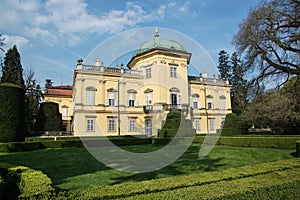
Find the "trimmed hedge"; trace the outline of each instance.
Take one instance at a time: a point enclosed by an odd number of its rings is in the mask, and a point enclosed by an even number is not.
[[[289,149],[295,149],[296,142],[300,137],[285,137],[284,136],[278,137],[272,137],[274,136],[268,137],[263,136],[259,137],[252,137],[244,136],[236,137],[224,136],[220,136],[218,139],[217,145],[224,145],[242,147],[249,147],[268,148]],[[194,142],[201,143],[203,143],[204,139],[205,136],[196,136]],[[207,136],[210,137],[217,137],[215,136]]]
[[[0,142],[13,142],[24,141],[25,133],[25,103],[24,105],[25,99],[25,90],[17,85],[10,83],[2,83],[0,86]]]
[[[2,197],[5,199],[19,199],[23,200],[28,199],[32,200],[45,199],[53,199],[54,195],[54,188],[50,185],[52,185],[51,179],[44,174],[40,171],[34,170],[27,167],[21,166],[14,166],[4,163],[0,163],[0,172],[1,176],[4,181]]]
[[[259,188],[269,188],[276,187],[281,185],[285,187],[287,184],[291,184],[295,181],[300,182],[300,159],[292,158],[294,159],[285,160],[269,163],[260,164],[252,166],[248,166],[237,168],[232,168],[225,170],[205,173],[193,174],[185,176],[181,176],[165,178],[139,182],[137,188],[137,183],[133,182],[110,186],[104,186],[92,188],[86,190],[70,192],[69,199],[111,199],[132,197],[135,199],[143,199],[145,198],[160,199],[160,197],[164,199],[185,199],[192,197],[196,199],[202,198],[205,192],[212,194],[207,198],[216,198],[219,193],[223,193],[230,188],[236,189],[234,190],[230,190],[230,195],[244,194],[249,191],[259,190]],[[188,189],[192,191],[184,193],[186,196],[179,198],[179,195]],[[277,194],[282,191],[272,190],[269,192]],[[196,187],[203,187],[202,192],[198,190],[202,188],[193,189]],[[240,183],[242,188],[239,193],[239,185]],[[299,188],[291,188],[295,190],[299,192]],[[281,173],[280,178],[276,176]],[[190,193],[196,196],[189,196]],[[164,192],[169,193],[166,195],[163,194]],[[263,180],[260,185],[260,180]]]
[[[300,156],[300,140],[296,141],[296,155],[299,156]]]
[[[9,143],[0,143],[0,152],[14,152],[29,151],[36,150],[44,148],[43,147],[40,142],[11,142]]]
[[[225,120],[224,125],[222,129],[221,135],[240,135],[241,133],[241,131],[240,126],[241,126],[239,117],[234,113],[229,113],[228,115],[227,113]]]

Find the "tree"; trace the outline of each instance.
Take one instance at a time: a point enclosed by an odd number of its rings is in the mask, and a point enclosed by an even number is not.
[[[20,55],[17,49],[16,45],[14,45],[13,48],[9,49],[5,55],[4,64],[2,68],[2,73],[1,82],[4,83],[12,83],[17,85],[23,88],[25,88],[23,76],[23,70],[22,68]]]
[[[47,92],[48,88],[51,87],[52,87],[53,83],[51,79],[46,79],[45,82],[46,80],[45,87],[45,92]]]
[[[267,127],[272,128],[273,131],[280,133],[286,133],[291,134],[298,133],[300,130],[300,76],[294,77],[287,82],[284,87],[279,90],[274,90],[267,93],[259,97],[252,102],[243,114],[242,117],[243,124],[247,125],[249,127],[252,125],[259,128]]]
[[[25,98],[25,104],[26,132],[28,133],[31,131],[33,131],[33,127],[35,119],[35,117],[38,111],[39,107],[39,103],[41,102],[42,98],[42,93],[40,85],[38,84],[34,78],[34,71],[31,69],[25,71],[25,87],[26,91]]]
[[[3,46],[6,44],[4,42],[5,38],[2,38],[2,34],[0,34],[0,50],[4,52]]]
[[[45,103],[41,103],[40,106],[39,110],[37,114],[36,121],[34,125],[34,130],[35,132],[54,131],[62,131],[62,116],[59,112],[59,107],[57,103],[51,102],[43,102]]]
[[[12,142],[23,141],[25,135],[24,104],[24,89],[14,84],[8,83],[2,83],[0,86],[0,142]]]
[[[300,75],[300,48],[299,41],[300,37],[299,33],[300,17],[300,0],[274,0],[269,2],[263,2],[254,9],[249,12],[248,16],[240,25],[239,30],[233,41],[237,49],[238,53],[243,54],[246,62],[245,69],[253,75],[251,82],[257,85],[257,89],[260,89],[260,84],[269,80],[277,81],[277,86],[282,85],[292,75]]]
[[[217,67],[220,74],[221,79],[226,80],[228,80],[231,74],[231,68],[229,64],[229,57],[228,53],[224,50],[222,50],[218,53],[219,57],[218,62],[219,62],[218,67]]]
[[[230,60],[232,71],[229,81],[232,86],[231,87],[231,98],[232,110],[234,114],[240,115],[243,111],[245,108],[247,104],[247,82],[244,78],[244,72],[243,70],[241,61],[238,56],[236,52],[234,52],[231,57]]]

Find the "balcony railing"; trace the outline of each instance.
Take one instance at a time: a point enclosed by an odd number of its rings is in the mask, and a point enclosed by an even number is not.
[[[152,111],[153,111],[153,106],[151,105],[147,105],[143,106],[144,113],[148,113]]]
[[[86,65],[82,65],[82,70],[93,71],[106,73],[121,74],[128,74],[134,76],[142,76],[142,71],[131,70],[122,68],[108,67],[100,66]]]

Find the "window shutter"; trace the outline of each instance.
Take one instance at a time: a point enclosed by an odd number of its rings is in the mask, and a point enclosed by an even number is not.
[[[135,100],[134,102],[134,106],[137,107],[138,107],[138,100]]]
[[[118,100],[116,98],[115,102],[115,106],[118,106]]]
[[[108,106],[109,104],[109,99],[106,99],[106,104],[104,105]]]

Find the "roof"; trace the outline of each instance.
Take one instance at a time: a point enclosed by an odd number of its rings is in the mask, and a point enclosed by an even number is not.
[[[175,51],[181,51],[186,52],[186,51],[183,45],[182,45],[178,42],[173,40],[169,40],[163,39],[159,37],[157,29],[155,31],[155,35],[153,39],[145,42],[140,46],[140,48],[135,51],[132,57],[134,57],[145,53],[155,49],[163,49]]]
[[[72,92],[73,88],[72,86],[65,86],[61,85],[63,86],[55,86],[49,87],[46,93],[44,94],[47,95],[53,95],[68,96],[72,96]]]

